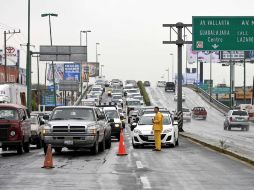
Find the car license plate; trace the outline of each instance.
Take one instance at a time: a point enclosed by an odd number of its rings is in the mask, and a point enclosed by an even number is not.
[[[148,140],[154,140],[154,136],[148,136]]]
[[[73,145],[73,141],[71,140],[66,140],[65,139],[64,144],[69,145]]]

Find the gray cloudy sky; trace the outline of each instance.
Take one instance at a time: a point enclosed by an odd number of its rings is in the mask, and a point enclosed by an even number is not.
[[[58,45],[79,45],[79,34],[80,30],[92,30],[88,37],[88,61],[95,61],[95,43],[98,42],[101,44],[98,49],[100,54],[99,61],[105,65],[104,72],[108,78],[135,79],[157,81],[164,75],[167,79],[166,69],[171,63],[170,52],[174,52],[176,61],[176,45],[162,45],[162,41],[168,39],[169,33],[167,29],[161,26],[165,23],[175,23],[180,21],[184,23],[191,23],[193,16],[253,16],[254,0],[215,0],[211,1],[203,0],[182,0],[177,1],[163,0],[60,0],[31,0],[31,42],[38,49],[39,45],[45,45],[49,44],[49,33],[48,20],[40,17],[41,13],[46,13],[50,12],[59,14],[57,18],[52,18],[53,40],[53,44]],[[27,43],[27,0],[1,0],[0,23],[0,45],[3,46],[3,30],[12,28],[21,29],[22,34],[18,34],[11,38],[7,43],[17,46],[22,43]],[[229,76],[228,69],[223,68],[223,74],[219,66],[215,67],[212,74],[216,77],[215,83],[222,82],[222,80],[228,81]],[[250,64],[247,75],[249,84],[254,72],[254,67]],[[21,66],[25,67],[25,47],[22,51]],[[240,73],[236,82],[237,86],[242,84],[242,78]],[[33,80],[36,81],[36,66],[34,66]],[[235,69],[239,73],[243,70],[240,66]],[[46,68],[41,63],[41,69]],[[41,75],[41,82],[45,76]],[[33,63],[35,65],[35,59]]]

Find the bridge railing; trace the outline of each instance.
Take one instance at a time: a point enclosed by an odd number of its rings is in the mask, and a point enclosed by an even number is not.
[[[205,91],[197,86],[197,85],[192,84],[188,84],[187,87],[194,89],[196,92],[200,93],[203,98],[208,102],[221,110],[222,112],[227,113],[230,109],[230,107],[229,107],[215,99],[216,98],[211,97],[210,94]]]

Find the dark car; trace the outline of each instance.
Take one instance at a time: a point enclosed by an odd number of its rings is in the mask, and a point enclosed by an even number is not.
[[[175,91],[175,83],[173,82],[166,82],[165,88],[165,92],[170,91],[176,92]]]
[[[150,87],[150,82],[148,81],[144,81],[144,86],[146,87]]]
[[[18,154],[22,154],[24,149],[24,152],[29,152],[30,148],[31,130],[31,123],[28,117],[27,111],[26,107],[14,104],[0,104],[0,147],[4,151],[16,149]]]

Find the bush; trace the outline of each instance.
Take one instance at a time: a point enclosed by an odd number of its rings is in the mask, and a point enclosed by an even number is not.
[[[145,105],[148,106],[152,105],[151,104],[150,99],[147,93],[142,81],[138,81],[138,83],[137,84],[140,90],[142,97],[143,95]]]

